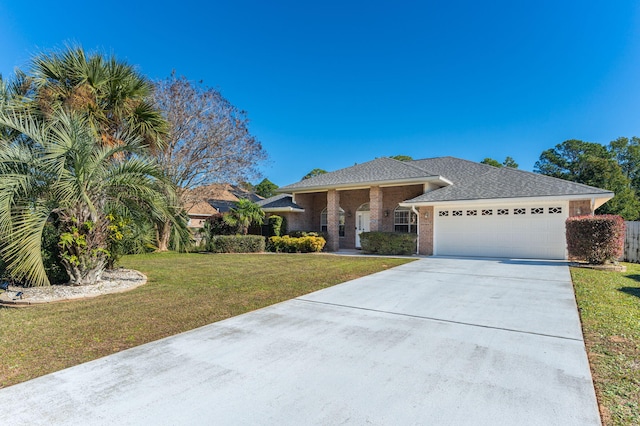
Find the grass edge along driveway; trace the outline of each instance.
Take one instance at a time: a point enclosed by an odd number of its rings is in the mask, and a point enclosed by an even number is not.
[[[640,425],[640,265],[628,263],[626,273],[591,270],[584,268],[570,268],[582,324],[584,337],[602,419],[604,425]]]
[[[148,276],[147,284],[125,293],[106,295],[87,300],[32,306],[25,308],[0,308],[0,387],[5,387],[162,338],[173,335],[286,300],[343,282],[406,263],[412,260],[374,257],[350,257],[319,254],[193,254],[163,253],[124,257],[120,263],[124,267],[141,271]]]

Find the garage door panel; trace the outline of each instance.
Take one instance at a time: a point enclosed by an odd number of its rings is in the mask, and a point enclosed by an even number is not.
[[[566,258],[565,221],[568,215],[568,203],[555,203],[553,204],[538,204],[525,207],[518,206],[494,205],[448,209],[442,208],[435,211],[434,248],[435,254],[444,255],[499,257],[510,257],[562,259]],[[524,214],[514,214],[516,210],[524,208]],[[469,210],[476,210],[476,215],[467,214]],[[454,211],[462,212],[462,215],[453,215]]]

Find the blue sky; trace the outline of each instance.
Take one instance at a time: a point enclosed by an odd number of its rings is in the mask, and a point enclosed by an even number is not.
[[[261,167],[265,176],[281,186],[297,181],[313,167],[333,170],[384,156],[402,154],[420,158],[449,155],[476,161],[488,156],[502,161],[509,154],[525,169],[530,171],[542,151],[570,138],[606,143],[620,136],[640,136],[638,101],[640,97],[640,2],[623,0],[613,2],[541,0],[534,2],[494,1],[306,1],[155,1],[65,2],[0,0],[0,73],[9,78],[15,67],[24,67],[33,54],[75,42],[90,50],[99,49],[137,66],[152,79],[166,78],[174,68],[177,73],[219,89],[233,104],[248,112],[252,132],[263,144],[271,159]]]

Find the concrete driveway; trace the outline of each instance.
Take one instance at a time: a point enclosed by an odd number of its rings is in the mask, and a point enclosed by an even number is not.
[[[568,268],[560,262],[435,257],[425,259],[301,297],[0,390],[0,424],[132,424],[301,425],[305,424],[448,425],[600,425],[600,421]]]

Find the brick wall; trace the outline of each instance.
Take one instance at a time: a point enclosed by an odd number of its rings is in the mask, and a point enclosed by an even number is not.
[[[295,213],[287,216],[288,223],[287,223],[289,231],[320,231],[320,216],[322,211],[327,205],[326,192],[320,193],[313,193],[295,194],[295,200],[296,204],[305,209],[305,213]]]
[[[338,251],[339,247],[339,220],[340,198],[340,192],[333,190],[329,190],[327,193],[327,226],[328,240],[326,245],[328,251]]]
[[[394,210],[400,202],[417,197],[424,193],[423,185],[410,185],[412,186],[392,187],[388,187],[382,188],[383,204],[383,213],[381,223],[380,231],[387,232],[394,232]]]
[[[370,231],[375,232],[382,230],[383,226],[384,214],[383,215],[384,206],[383,204],[384,200],[382,188],[375,186],[370,188],[369,194],[370,202]]]
[[[356,215],[357,209],[364,203],[370,203],[370,210],[371,230],[378,230],[388,232],[394,232],[394,210],[400,202],[416,197],[422,194],[424,190],[423,185],[411,185],[409,186],[362,189],[356,190],[338,191],[334,192],[339,199],[338,204],[345,212],[345,236],[336,238],[337,242],[335,248],[333,244],[327,243],[329,250],[336,250],[340,248],[355,249]],[[287,214],[288,231],[296,230],[320,231],[320,217],[322,210],[328,206],[328,192],[318,192],[320,193],[295,194],[295,202],[305,209],[305,213],[297,213]],[[335,223],[337,233],[338,222],[336,218]],[[333,222],[328,217],[328,226]],[[374,207],[377,202],[378,208]]]
[[[433,255],[434,215],[434,209],[431,205],[427,207],[422,207],[418,208],[419,214],[418,220],[419,224],[419,254],[424,255]]]
[[[360,190],[340,191],[340,206],[345,212],[345,236],[340,238],[340,248],[353,249],[355,246],[356,210],[363,204],[369,202],[369,189],[362,189]]]

